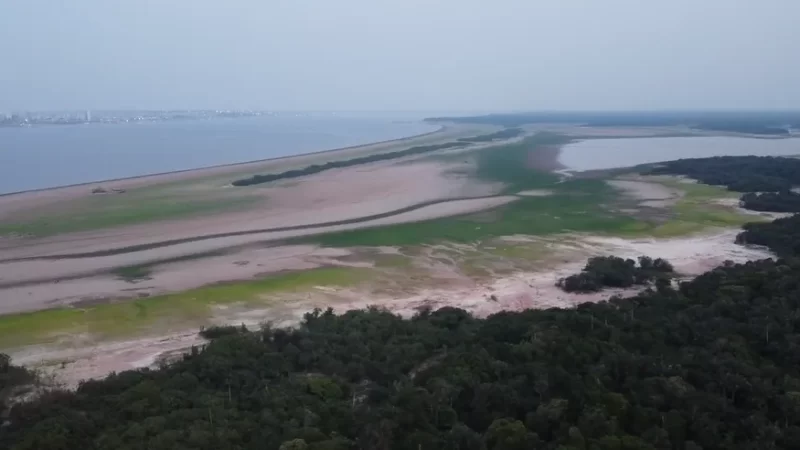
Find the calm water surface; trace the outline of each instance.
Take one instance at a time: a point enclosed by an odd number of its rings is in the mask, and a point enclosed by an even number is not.
[[[433,131],[439,127],[420,122],[385,118],[277,117],[253,117],[249,118],[173,121],[138,123],[0,128],[0,194],[35,189],[189,169],[293,155],[401,138]]]
[[[569,144],[562,148],[559,161],[570,169],[580,171],[606,169],[687,158],[696,158],[718,156],[742,156],[749,155],[772,156],[789,156],[800,155],[800,138],[778,139],[767,139],[732,137],[664,137],[658,138],[592,139]]]

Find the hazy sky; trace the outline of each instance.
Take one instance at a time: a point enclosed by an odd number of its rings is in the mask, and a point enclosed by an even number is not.
[[[0,0],[0,111],[40,109],[248,108],[294,110],[544,110],[700,108],[800,108],[800,0],[209,0]]]

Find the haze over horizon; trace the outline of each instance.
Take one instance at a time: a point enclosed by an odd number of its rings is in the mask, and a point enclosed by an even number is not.
[[[279,1],[237,0],[225,3],[209,0],[115,2],[88,0],[59,4],[42,0],[0,1],[0,110],[131,109],[232,109],[386,111],[621,110],[800,109],[800,61],[793,57],[800,38],[800,2],[772,0],[766,4],[742,0],[673,1],[656,3],[627,0],[592,2],[569,0],[487,2],[479,0],[403,0]]]

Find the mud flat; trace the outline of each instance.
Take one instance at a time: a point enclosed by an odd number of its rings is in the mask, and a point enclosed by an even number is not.
[[[615,179],[606,181],[608,184],[622,191],[627,196],[636,200],[639,205],[649,207],[661,208],[673,205],[683,196],[683,192],[677,189],[670,188],[662,184],[634,179]]]
[[[13,281],[0,286],[0,314],[18,313],[94,301],[108,301],[128,298],[132,299],[185,290],[216,283],[248,279],[282,271],[308,269],[337,263],[326,259],[331,256],[341,256],[340,251],[305,247],[292,247],[287,256],[285,247],[247,247],[247,245],[314,234],[421,221],[479,211],[509,203],[517,198],[513,196],[496,196],[485,198],[454,200],[423,207],[388,217],[351,224],[307,229],[295,231],[255,233],[243,236],[213,239],[117,255],[70,259],[12,261],[0,264],[0,273],[3,279]],[[102,273],[109,267],[122,267],[149,263],[155,266],[145,280],[133,283],[110,273]],[[158,259],[172,258],[217,250],[224,250],[237,246],[241,249],[219,256],[211,256],[160,265]]]
[[[742,262],[770,257],[770,253],[762,249],[741,246],[734,243],[736,230],[716,230],[710,233],[679,239],[629,239],[575,235],[566,235],[543,239],[527,237],[509,237],[509,242],[541,244],[549,248],[546,267],[537,270],[519,271],[478,282],[455,269],[437,272],[448,279],[439,287],[428,285],[408,288],[406,294],[379,294],[371,291],[347,288],[318,288],[305,293],[301,300],[260,309],[219,308],[215,314],[215,323],[245,324],[255,328],[261,323],[270,322],[277,326],[290,326],[300,322],[304,313],[313,309],[332,307],[338,313],[375,305],[406,317],[411,316],[421,308],[459,307],[481,317],[504,310],[519,310],[531,308],[572,307],[580,303],[602,301],[614,295],[634,295],[639,289],[609,290],[591,294],[568,294],[555,287],[556,280],[581,270],[589,256],[612,255],[635,258],[642,255],[667,258],[684,277],[693,277],[727,261]],[[90,336],[71,336],[68,343],[20,348],[10,352],[14,360],[43,370],[53,375],[58,383],[73,387],[82,379],[102,377],[110,372],[148,366],[203,342],[194,329],[164,335],[103,343],[94,342]],[[304,254],[326,257],[325,253],[309,247],[281,249],[285,258],[295,259]],[[471,250],[460,245],[458,251]],[[432,260],[427,263],[440,264]]]
[[[205,284],[248,279],[277,271],[319,266],[325,263],[324,259],[308,256],[316,262],[289,263],[281,269],[274,268],[268,247],[275,247],[271,242],[323,233],[422,221],[490,209],[513,201],[519,197],[495,195],[503,188],[503,184],[476,180],[469,175],[474,168],[471,162],[437,162],[409,158],[399,161],[388,161],[330,170],[297,179],[284,180],[248,188],[238,188],[200,185],[200,191],[245,193],[258,198],[258,203],[247,209],[203,216],[36,237],[0,239],[0,314],[30,311],[93,301],[144,297],[189,289]],[[147,280],[133,284],[113,274],[114,270],[133,266],[157,266]],[[19,195],[47,195],[58,193],[57,189]],[[67,195],[78,187],[64,188]],[[203,264],[216,269],[212,271],[202,269]],[[503,143],[474,145],[479,148]],[[6,206],[16,204],[9,199]],[[139,178],[131,183],[145,182]]]

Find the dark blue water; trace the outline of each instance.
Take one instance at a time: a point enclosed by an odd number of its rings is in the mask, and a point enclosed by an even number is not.
[[[295,117],[262,117],[134,123],[0,128],[0,193],[5,193],[197,168],[307,153],[400,138],[434,131],[437,127],[417,121],[394,120],[388,117],[375,118]]]

